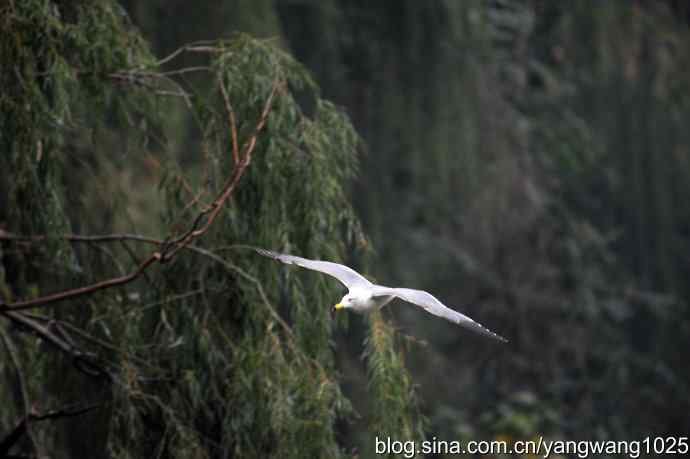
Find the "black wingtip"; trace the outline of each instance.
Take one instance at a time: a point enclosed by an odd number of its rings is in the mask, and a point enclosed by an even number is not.
[[[482,331],[484,335],[503,343],[508,343],[509,341],[508,339],[492,331],[485,327],[481,326]]]
[[[254,250],[261,255],[271,258],[275,259],[279,256],[278,255],[277,253],[266,249],[260,248],[255,247]]]
[[[507,339],[484,326],[470,319],[470,323],[473,325],[472,330],[486,337],[499,341],[503,343],[507,343],[508,341]]]
[[[502,343],[507,343],[510,341],[509,340],[500,335],[497,334],[487,329],[486,328],[486,333],[483,333],[487,336],[493,339]]]

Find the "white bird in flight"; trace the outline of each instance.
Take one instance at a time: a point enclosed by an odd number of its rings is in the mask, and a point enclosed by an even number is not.
[[[268,250],[256,248],[257,253],[282,262],[286,264],[293,264],[304,268],[321,272],[334,277],[347,287],[349,291],[333,308],[334,310],[349,309],[360,313],[373,311],[381,308],[394,299],[398,298],[421,307],[429,313],[443,318],[477,333],[504,342],[508,342],[505,338],[495,333],[468,317],[454,310],[447,307],[431,294],[425,291],[405,288],[392,288],[373,284],[363,276],[347,266],[332,262],[306,259],[301,257],[273,252]]]

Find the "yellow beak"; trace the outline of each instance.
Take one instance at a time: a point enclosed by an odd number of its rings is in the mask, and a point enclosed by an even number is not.
[[[334,307],[333,309],[336,310],[344,308],[343,304],[341,303],[337,303]]]

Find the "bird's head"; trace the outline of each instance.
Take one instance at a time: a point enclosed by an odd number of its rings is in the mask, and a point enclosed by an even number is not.
[[[335,305],[334,304],[333,310],[334,312],[340,309],[349,308],[353,306],[354,301],[354,297],[349,293],[342,298],[340,302]]]

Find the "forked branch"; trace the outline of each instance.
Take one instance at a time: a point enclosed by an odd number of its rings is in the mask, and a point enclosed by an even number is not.
[[[38,307],[43,307],[54,303],[87,295],[106,289],[127,284],[140,277],[154,263],[164,263],[170,260],[182,249],[206,233],[216,219],[225,204],[232,195],[250,163],[256,144],[258,136],[265,126],[277,91],[282,87],[282,81],[276,80],[264,105],[261,115],[252,134],[243,145],[242,150],[237,152],[237,144],[236,133],[232,134],[233,144],[233,151],[237,153],[238,160],[231,174],[213,202],[198,214],[193,224],[187,232],[171,240],[167,240],[158,251],[154,251],[133,271],[126,275],[105,280],[86,286],[54,293],[36,298],[7,303],[0,303],[0,313],[23,310]]]

